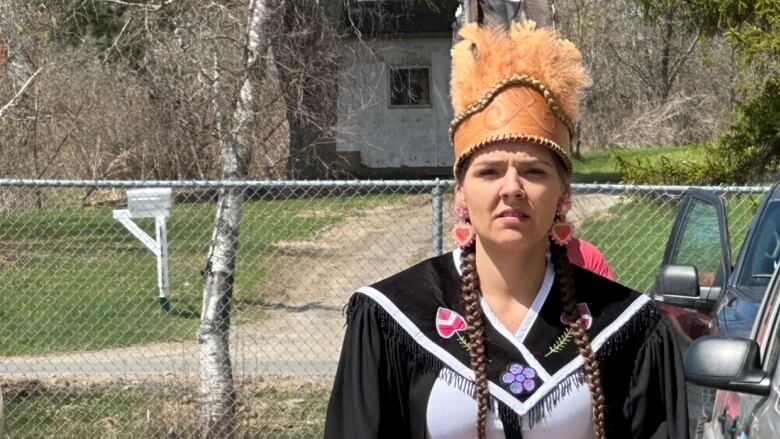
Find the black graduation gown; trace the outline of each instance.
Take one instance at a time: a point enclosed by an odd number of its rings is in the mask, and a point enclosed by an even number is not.
[[[452,385],[471,395],[473,390],[473,375],[457,317],[464,315],[460,299],[460,279],[453,254],[449,253],[425,261],[355,293],[346,308],[347,329],[326,419],[325,439],[425,438],[428,397],[437,378],[444,375]],[[687,403],[680,350],[669,324],[646,296],[578,267],[573,267],[578,302],[586,304],[591,317],[589,333],[600,367],[605,398],[605,421],[608,438],[688,438]],[[524,414],[532,423],[543,418],[550,409],[565,402],[572,389],[584,385],[582,362],[571,339],[567,339],[558,286],[555,282],[530,329],[521,350],[490,324],[486,325],[486,348],[489,358],[488,375],[491,397],[496,405],[507,438],[519,438]],[[510,387],[501,379],[515,363],[533,367],[536,372],[528,386],[532,391]]]

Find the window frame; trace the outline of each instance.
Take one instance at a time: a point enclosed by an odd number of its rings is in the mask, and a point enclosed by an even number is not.
[[[387,105],[388,109],[428,109],[433,107],[432,90],[432,69],[431,65],[417,64],[388,64],[387,86],[388,96]],[[392,104],[393,90],[393,77],[394,71],[401,70],[406,70],[423,69],[427,71],[428,93],[428,104]]]
[[[760,306],[760,313],[757,317],[750,337],[759,345],[762,366],[765,371],[772,373],[771,369],[775,368],[777,363],[779,352],[775,352],[774,358],[768,358],[767,355],[773,352],[780,341],[780,266],[775,271]],[[766,328],[761,334],[762,327]]]
[[[728,221],[723,201],[719,196],[712,192],[696,188],[690,188],[683,194],[680,207],[665,248],[662,265],[673,263],[678,264],[677,260],[683,235],[687,227],[689,217],[692,213],[694,204],[698,202],[711,205],[715,210],[718,220],[719,235],[721,248],[721,256],[722,278],[716,287],[725,288],[731,275],[731,248],[728,235]]]
[[[745,256],[739,269],[734,283],[739,286],[750,287],[762,287],[762,285],[751,285],[748,281],[754,273],[751,273],[755,270],[756,252],[760,250],[758,246],[762,236],[759,235],[766,230],[772,230],[766,228],[768,222],[772,219],[770,213],[776,213],[770,209],[775,209],[780,205],[780,201],[774,200],[769,200],[764,207],[760,211],[761,215],[757,217],[754,226],[754,231],[747,239],[745,252]],[[769,283],[765,286],[769,287]]]

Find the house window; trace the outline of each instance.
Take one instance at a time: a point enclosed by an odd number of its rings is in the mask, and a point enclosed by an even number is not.
[[[430,67],[408,67],[390,67],[390,107],[428,107],[431,105],[430,100]]]

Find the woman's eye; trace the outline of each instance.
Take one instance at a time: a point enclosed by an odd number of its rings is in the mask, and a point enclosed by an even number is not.
[[[498,171],[492,168],[484,168],[480,170],[477,173],[478,176],[490,176],[497,175]]]

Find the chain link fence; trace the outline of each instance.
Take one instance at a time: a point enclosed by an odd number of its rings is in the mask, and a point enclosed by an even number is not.
[[[245,196],[231,320],[231,356],[237,393],[236,437],[266,438],[321,437],[330,386],[337,362],[343,330],[342,309],[352,291],[432,255],[454,247],[448,233],[454,222],[451,181],[171,182],[0,181],[0,380],[3,402],[0,414],[0,435],[10,438],[67,437],[79,438],[198,437],[199,400],[197,331],[203,291],[202,272],[209,246],[219,190],[229,186],[242,188]],[[643,292],[651,289],[683,188],[587,184],[574,186],[573,218],[580,236],[603,250],[619,281]],[[726,200],[732,245],[740,244],[752,215],[767,188],[718,188],[712,188]],[[172,188],[171,206],[163,221],[136,213],[140,207],[127,199],[138,188]]]

